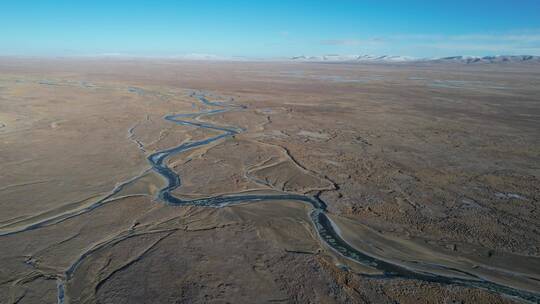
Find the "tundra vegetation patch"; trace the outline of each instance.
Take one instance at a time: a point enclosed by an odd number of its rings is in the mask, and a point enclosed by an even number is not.
[[[522,64],[454,65],[444,62],[379,65],[352,63],[276,62],[208,63],[154,59],[138,62],[90,59],[25,59],[0,58],[0,244],[0,303],[206,303],[210,302],[363,303],[501,303],[540,302],[540,136],[540,69]]]

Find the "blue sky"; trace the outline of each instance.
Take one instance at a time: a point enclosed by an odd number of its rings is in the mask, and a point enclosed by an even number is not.
[[[177,1],[99,0],[91,1],[25,0],[7,1],[0,3],[0,55],[12,55],[51,56],[117,54],[148,56],[172,56],[186,54],[212,54],[222,56],[241,56],[257,58],[280,57],[300,55],[348,54],[400,55],[419,57],[432,57],[458,55],[528,54],[540,55],[540,0],[488,1],[413,1],[301,1]]]

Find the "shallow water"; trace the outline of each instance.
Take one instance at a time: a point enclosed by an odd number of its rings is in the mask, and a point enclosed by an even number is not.
[[[479,288],[495,292],[533,302],[540,302],[540,295],[531,292],[519,290],[488,281],[471,273],[449,268],[443,265],[431,265],[443,269],[460,273],[474,279],[465,279],[461,277],[453,277],[417,271],[402,266],[378,259],[358,250],[344,240],[339,233],[339,229],[327,215],[326,204],[317,196],[311,196],[295,194],[257,195],[234,194],[193,200],[183,200],[174,196],[171,192],[181,186],[181,177],[167,166],[166,159],[172,156],[237,134],[243,130],[233,127],[226,127],[184,119],[187,118],[193,119],[231,111],[243,106],[231,105],[218,102],[209,101],[204,94],[191,94],[205,105],[221,107],[223,109],[195,113],[168,115],[165,119],[176,124],[224,132],[222,134],[202,140],[184,143],[176,147],[154,153],[147,158],[155,171],[167,180],[167,185],[159,191],[158,197],[167,204],[177,206],[195,206],[219,208],[244,203],[250,203],[281,200],[296,201],[310,205],[312,209],[310,216],[313,225],[321,240],[333,250],[343,256],[360,264],[375,268],[383,272],[382,277],[412,279],[445,284],[451,284]]]
[[[309,216],[313,226],[321,241],[338,254],[360,264],[379,269],[383,274],[378,277],[411,279],[484,289],[535,303],[540,302],[540,295],[532,292],[520,290],[492,282],[473,274],[439,265],[431,265],[454,272],[461,272],[467,279],[460,277],[445,276],[409,268],[375,257],[355,248],[344,239],[337,225],[329,218],[325,203],[316,195],[312,196],[286,193],[261,195],[255,194],[233,194],[193,200],[185,200],[175,197],[172,192],[183,185],[180,176],[168,167],[167,161],[170,157],[236,135],[246,130],[233,126],[222,126],[196,120],[203,117],[234,111],[244,110],[244,106],[211,100],[207,95],[200,93],[194,93],[190,95],[206,106],[218,108],[211,110],[206,110],[194,113],[173,114],[163,117],[167,121],[182,126],[207,129],[217,131],[221,134],[202,140],[187,142],[172,148],[159,151],[148,156],[148,161],[151,165],[153,170],[166,180],[166,185],[158,192],[158,198],[164,203],[175,206],[197,206],[213,208],[219,208],[239,204],[279,201],[294,201],[310,206],[311,210]],[[62,214],[57,217],[44,220],[16,230],[0,233],[0,237],[35,229],[55,224],[97,208],[109,202],[128,185],[136,180],[141,176],[137,176],[116,186],[108,195],[84,209]],[[69,280],[82,260],[93,252],[85,252],[65,273],[65,280],[58,278],[58,303],[64,303],[65,281]],[[135,94],[144,94],[144,89],[129,87],[128,91]],[[515,199],[522,199],[519,194],[505,193],[505,197]],[[43,82],[44,86],[58,84],[53,82]],[[89,87],[81,83],[81,86]]]

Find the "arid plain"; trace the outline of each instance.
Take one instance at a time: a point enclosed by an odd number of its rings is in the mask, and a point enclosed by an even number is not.
[[[433,63],[373,64],[274,62],[221,62],[99,58],[77,59],[0,58],[0,303],[507,303],[540,302],[540,64],[451,64]]]

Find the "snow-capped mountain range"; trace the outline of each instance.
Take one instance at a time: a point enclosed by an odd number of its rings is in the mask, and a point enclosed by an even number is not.
[[[499,63],[540,63],[540,56],[522,55],[504,55],[479,57],[475,56],[458,56],[438,58],[419,58],[400,56],[396,56],[354,55],[324,55],[322,56],[300,56],[292,57],[288,60],[303,62],[344,62],[389,63],[417,62],[438,63],[480,64]]]
[[[520,62],[531,62],[540,63],[540,56],[524,55],[501,55],[497,56],[486,56],[482,57],[468,56],[460,56],[448,57],[436,59],[430,61],[445,62],[452,62],[468,64],[483,63],[496,63],[515,62],[513,63]]]
[[[385,55],[381,56],[373,55],[324,55],[322,56],[300,56],[292,57],[291,60],[296,61],[312,61],[316,62],[323,61],[338,62],[342,61],[359,62],[402,62],[418,60],[412,57],[396,56],[391,56]]]
[[[270,62],[274,61],[305,62],[349,63],[393,63],[397,64],[402,63],[440,63],[463,64],[492,64],[497,63],[501,64],[508,63],[540,64],[540,56],[526,55],[508,55],[486,56],[482,57],[474,56],[459,56],[435,58],[419,58],[403,56],[377,55],[340,55],[334,54],[318,56],[302,56],[274,58],[259,58],[236,56],[222,56],[210,54],[200,54],[196,53],[165,56],[142,56],[117,53],[105,53],[107,54],[90,55],[82,57],[117,58],[147,58],[149,59],[154,58],[195,61],[266,61]]]

